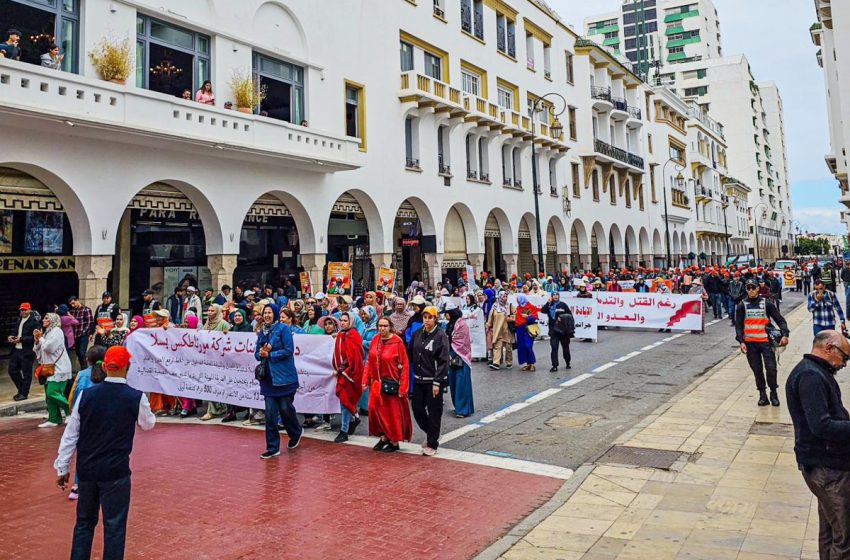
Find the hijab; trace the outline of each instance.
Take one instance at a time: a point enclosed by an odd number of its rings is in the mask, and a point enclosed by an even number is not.
[[[449,316],[449,320],[446,327],[446,333],[450,340],[452,336],[455,326],[458,320],[462,317],[462,313],[460,309],[455,307],[444,312]]]
[[[371,305],[367,305],[362,308],[362,310],[367,312],[369,316],[369,320],[364,322],[365,328],[365,332],[373,331],[377,331],[377,327],[378,315],[376,309]]]
[[[491,309],[491,312],[496,312],[501,313],[506,315],[509,314],[508,303],[508,292],[503,290],[498,292],[498,296],[496,297]]]
[[[49,327],[45,330],[45,334],[51,330],[56,327],[61,327],[61,319],[59,315],[55,313],[46,313],[44,318],[47,318],[49,322]]]
[[[404,299],[400,297],[395,297],[392,302],[393,308],[393,312],[389,317],[393,332],[402,332],[407,328],[408,321],[412,314],[405,309],[400,312],[395,310],[395,306],[400,302],[403,306],[406,303]]]
[[[267,336],[271,331],[277,324],[279,321],[279,308],[276,304],[268,303],[263,308],[263,314],[266,308],[270,308],[273,312],[273,320],[271,324],[267,325],[264,320],[260,319],[261,323],[261,331]]]
[[[314,320],[307,319],[306,322],[310,325],[317,325],[319,320],[323,316],[324,308],[320,304],[316,304],[312,306],[314,313]],[[302,326],[306,327],[306,324],[302,324]]]
[[[528,299],[526,295],[527,294],[521,293],[517,295],[517,303],[519,307],[524,307],[527,303],[528,305]]]
[[[211,316],[207,315],[207,320],[204,326],[204,330],[214,331],[215,330],[220,331],[225,330],[223,331],[229,330],[230,326],[222,317],[222,309],[220,305],[213,303],[208,306],[208,309],[212,309],[215,313]]]

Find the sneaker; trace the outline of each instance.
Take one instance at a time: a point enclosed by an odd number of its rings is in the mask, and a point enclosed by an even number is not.
[[[510,363],[506,365],[505,368],[510,370],[511,369],[513,368],[513,364],[511,363]]]
[[[280,455],[280,451],[279,450],[275,452],[267,451],[261,454],[260,457],[262,459],[269,459]]]
[[[360,425],[361,421],[360,417],[355,417],[351,422],[349,428],[347,432],[348,435],[354,435],[356,428]]]
[[[322,421],[321,423],[316,425],[314,430],[318,432],[323,431],[330,431],[331,427],[330,423]]]
[[[558,370],[559,369],[555,366],[551,367],[549,371],[552,372],[557,372]]]
[[[348,441],[348,435],[346,432],[340,431],[340,433],[335,437],[334,442],[337,443],[342,443]]]
[[[300,443],[300,439],[301,441],[302,437],[300,434],[298,438],[294,440],[290,439],[290,440],[287,445],[287,449],[292,450],[296,449]]]
[[[393,444],[389,442],[386,442],[386,444],[380,451],[387,453],[390,453],[399,451],[400,447],[398,444]]]
[[[78,500],[79,496],[78,488],[76,486],[72,487],[68,496],[68,500],[74,501]]]
[[[221,422],[224,423],[232,422],[237,420],[237,418],[236,413],[231,411],[232,412],[228,412],[222,419]]]
[[[777,391],[771,391],[770,398],[770,404],[775,407],[779,407],[780,405],[780,401],[776,392]]]
[[[38,425],[38,428],[50,428],[59,426],[59,424],[50,421],[46,421],[41,424]]]
[[[764,392],[760,392],[760,397],[757,403],[759,407],[767,406],[769,403],[769,401],[767,396]]]
[[[187,410],[185,409],[180,412],[180,419],[189,417],[187,416],[192,416],[197,414],[197,410],[195,409]]]
[[[389,445],[389,442],[385,440],[380,440],[371,448],[375,451],[382,451],[385,446]]]
[[[430,457],[436,455],[437,451],[438,450],[426,446],[426,447],[422,449],[422,454]]]
[[[493,370],[499,370],[501,369],[499,365],[491,363],[491,364],[488,365],[489,368]]]

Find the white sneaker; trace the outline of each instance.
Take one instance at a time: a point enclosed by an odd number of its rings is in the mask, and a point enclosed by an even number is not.
[[[438,450],[428,447],[424,447],[422,450],[422,454],[426,456],[432,456],[436,455],[437,451]]]
[[[59,424],[51,422],[52,421],[47,421],[40,424],[39,423],[38,428],[50,428],[59,426]]]
[[[315,431],[319,432],[320,431],[330,431],[331,427],[330,423],[324,422],[314,427]]]

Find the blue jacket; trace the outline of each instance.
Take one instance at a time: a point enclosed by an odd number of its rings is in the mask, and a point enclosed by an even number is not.
[[[298,377],[294,357],[294,343],[292,333],[289,327],[282,323],[276,322],[267,336],[262,329],[258,332],[257,344],[255,350],[255,358],[260,361],[260,348],[268,342],[272,348],[268,362],[271,375],[271,384],[275,386],[298,384]]]

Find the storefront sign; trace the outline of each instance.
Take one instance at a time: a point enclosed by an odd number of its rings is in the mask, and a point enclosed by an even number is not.
[[[0,274],[23,273],[73,272],[75,271],[74,260],[74,256],[57,256],[53,257],[0,257]]]
[[[380,266],[378,275],[377,290],[388,295],[392,293],[395,282],[396,274],[397,270]]]
[[[240,406],[262,409],[264,400],[259,391],[259,384],[254,377],[254,369],[257,364],[254,354],[256,335],[252,333],[230,333],[172,328],[167,330],[157,329],[140,329],[127,338],[126,345],[133,358],[128,375],[128,384],[138,390],[225,403]],[[300,384],[294,402],[297,411],[321,414],[339,414],[340,405],[335,393],[335,379],[331,365],[334,343],[333,337],[294,334],[295,362]]]
[[[328,265],[328,278],[327,293],[332,294],[341,295],[350,293],[351,283],[351,276],[352,262],[330,262]]]
[[[418,247],[420,244],[420,240],[417,238],[406,238],[402,239],[402,246],[407,247]]]

